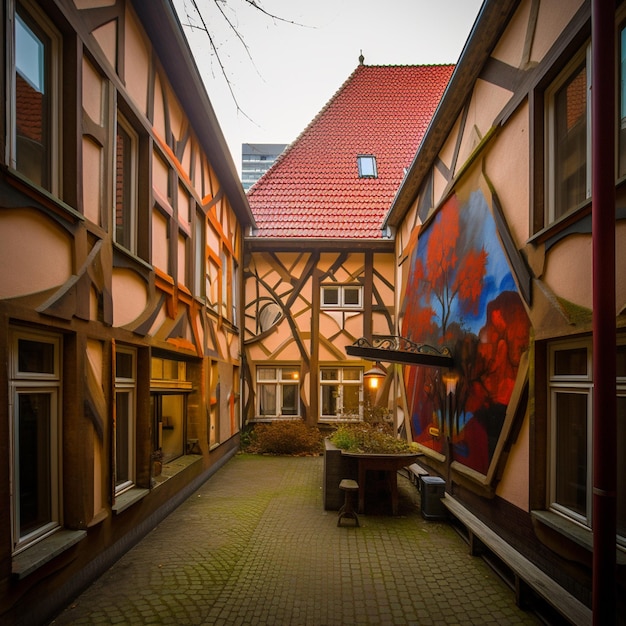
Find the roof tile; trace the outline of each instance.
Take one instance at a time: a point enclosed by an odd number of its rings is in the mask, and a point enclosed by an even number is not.
[[[248,192],[248,200],[257,225],[256,237],[359,238],[382,238],[382,221],[404,177],[404,170],[410,166],[454,69],[452,65],[380,66],[359,66],[308,126]],[[378,178],[358,178],[357,155],[372,155],[376,157]]]

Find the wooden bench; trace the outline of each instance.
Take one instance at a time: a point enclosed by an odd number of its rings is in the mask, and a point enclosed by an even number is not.
[[[405,468],[409,479],[420,491],[421,487],[421,483],[420,476],[428,476],[429,472],[417,463],[413,463]]]
[[[565,590],[549,576],[516,550],[468,510],[457,500],[446,493],[442,501],[444,505],[467,529],[469,535],[470,555],[479,555],[487,548],[509,567],[515,578],[515,586],[516,604],[524,610],[530,605],[529,588],[542,598],[572,624],[579,626],[589,626],[592,622],[592,610]]]
[[[339,485],[339,489],[345,492],[345,500],[343,505],[339,510],[337,526],[340,526],[343,519],[353,519],[355,523],[355,526],[359,527],[360,525],[359,519],[354,507],[353,497],[359,492],[359,486],[356,480],[348,479],[342,479]]]

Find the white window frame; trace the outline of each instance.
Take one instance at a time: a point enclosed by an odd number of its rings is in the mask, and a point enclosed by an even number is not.
[[[361,155],[357,155],[357,162],[359,178],[378,178],[377,165],[377,161],[375,156],[370,154],[363,154]]]
[[[117,122],[115,136],[115,144],[113,152],[113,170],[114,174],[113,179],[113,223],[112,227],[113,235],[116,244],[128,250],[133,254],[137,254],[137,233],[138,211],[138,201],[137,197],[138,189],[138,161],[139,139],[138,134],[125,117],[118,110],[117,117]],[[130,140],[130,181],[124,181],[130,188],[130,193],[129,222],[128,227],[130,231],[130,245],[127,246],[124,242],[117,241],[116,216],[117,210],[117,125],[126,133]]]
[[[331,284],[321,286],[321,301],[320,305],[322,309],[347,310],[362,310],[363,306],[363,286],[356,284],[345,285]],[[358,301],[356,304],[346,303],[346,291],[356,291],[358,294]],[[337,291],[337,303],[325,303],[325,293],[332,291]]]
[[[560,89],[572,76],[575,71],[584,61],[586,69],[587,88],[586,109],[586,185],[585,202],[591,198],[592,168],[591,115],[591,96],[592,74],[591,44],[589,42],[568,64],[546,91],[545,124],[546,133],[545,150],[545,162],[546,166],[545,185],[547,192],[545,204],[544,226],[548,226],[558,220],[562,216],[556,217],[556,182],[555,177],[556,141],[556,115],[555,98]],[[564,215],[578,207],[573,206],[567,208],[562,215]]]
[[[363,417],[363,403],[364,399],[363,378],[363,368],[354,366],[345,366],[334,365],[332,366],[321,366],[319,372],[319,399],[320,421],[360,421]],[[344,390],[346,386],[354,387],[358,386],[359,392],[359,406],[358,415],[344,415]],[[336,414],[327,414],[323,413],[324,401],[323,403],[324,388],[330,386],[337,386],[337,394]],[[337,378],[331,379],[324,379],[323,373],[331,370],[337,370]],[[359,371],[359,379],[348,378],[345,374],[348,370],[352,372]]]
[[[30,17],[49,39],[51,60],[48,69],[50,74],[46,77],[50,91],[48,95],[49,103],[49,132],[50,150],[48,166],[50,175],[50,183],[48,191],[57,197],[61,196],[62,154],[61,112],[63,108],[61,87],[62,83],[62,39],[60,34],[40,7],[30,0],[23,0],[13,5],[13,18],[10,22],[11,26],[12,48],[9,56],[11,65],[7,74],[8,92],[10,96],[10,106],[7,112],[9,137],[6,143],[6,160],[12,169],[19,172],[17,168],[17,149],[16,114],[17,110],[16,95],[16,34],[15,29],[17,6]]]
[[[117,407],[117,393],[123,393],[128,394],[128,415],[127,450],[126,450],[128,469],[128,475],[124,481],[118,484],[117,479],[117,465],[118,429],[119,425],[117,419],[115,426],[116,430],[114,439],[115,443],[115,492],[116,496],[131,488],[135,485],[136,475],[136,434],[137,412],[137,350],[130,347],[117,345],[115,350],[116,358],[118,354],[125,354],[132,357],[132,376],[128,377],[118,376],[116,370],[115,383],[115,392],[116,396],[115,401]]]
[[[593,405],[592,392],[592,364],[591,339],[553,342],[549,347],[549,407],[550,439],[550,458],[549,505],[551,509],[564,515],[586,526],[591,527],[591,503],[592,485],[591,480],[592,458],[592,409]],[[582,515],[557,502],[557,435],[556,400],[559,393],[578,394],[587,396],[587,426],[586,433],[587,443],[586,450],[588,466],[586,472],[586,513]],[[584,348],[586,352],[586,373],[578,375],[555,375],[555,358],[557,351]]]
[[[265,365],[256,367],[256,383],[257,387],[256,402],[256,415],[258,420],[277,419],[296,419],[301,417],[299,396],[300,388],[300,372],[298,366],[290,365],[284,365],[270,366]],[[276,401],[274,414],[267,414],[263,415],[261,411],[261,395],[260,390],[262,386],[271,386],[275,386],[275,397]],[[282,414],[283,400],[283,389],[288,386],[296,388],[296,400],[295,413],[291,414]],[[260,373],[265,370],[273,370],[277,371],[275,378],[260,378]],[[283,378],[282,374],[284,370],[295,370],[297,378],[289,379]]]
[[[60,405],[61,393],[61,338],[56,335],[23,329],[11,331],[10,394],[11,463],[12,546],[14,555],[18,553],[57,530],[62,525],[60,500],[61,496],[60,480],[61,468],[60,438],[61,428],[61,409]],[[50,395],[50,429],[48,442],[50,455],[49,475],[50,485],[50,519],[39,527],[24,535],[20,536],[20,496],[19,473],[20,452],[19,431],[19,395],[33,393]],[[19,370],[19,343],[21,339],[49,343],[53,349],[53,372],[23,372]]]
[[[548,363],[549,405],[548,409],[550,445],[549,478],[549,508],[590,529],[592,528],[592,493],[593,447],[593,380],[592,337],[580,339],[557,341],[550,344],[548,348]],[[582,515],[556,502],[556,480],[557,472],[556,461],[557,457],[556,444],[556,397],[558,393],[579,394],[585,395],[587,399],[587,429],[586,433],[587,441],[586,498],[586,512]],[[586,373],[575,375],[555,375],[555,353],[560,350],[576,349],[577,348],[586,348]],[[618,377],[616,383],[616,395],[620,397],[626,396],[626,377]],[[626,545],[626,537],[618,537],[617,541],[622,545]],[[620,337],[617,344],[623,346],[626,342],[626,338]]]

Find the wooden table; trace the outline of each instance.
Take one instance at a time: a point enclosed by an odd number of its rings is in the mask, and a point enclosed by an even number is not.
[[[420,454],[371,454],[342,452],[342,455],[356,459],[358,464],[358,483],[359,487],[358,504],[358,512],[363,514],[365,507],[366,475],[368,471],[380,471],[385,472],[391,495],[392,514],[397,516],[398,502],[397,471],[413,463],[419,458]]]

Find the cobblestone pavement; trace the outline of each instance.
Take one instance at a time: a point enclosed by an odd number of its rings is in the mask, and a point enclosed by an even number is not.
[[[405,477],[399,477],[400,497],[399,516],[369,514],[360,516],[361,528],[348,525],[337,527],[337,512],[323,510],[323,459],[239,455],[234,457],[193,495],[72,603],[52,624],[96,625],[100,624],[245,625],[471,625],[539,624],[538,619],[516,607],[512,590],[479,558],[470,556],[466,545],[449,524],[424,520],[419,511],[419,493]]]

